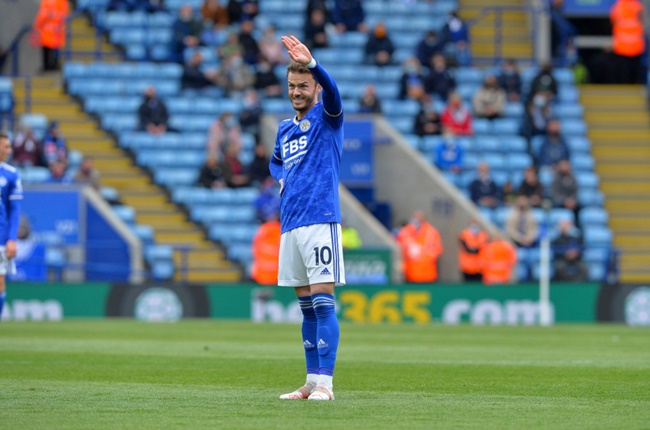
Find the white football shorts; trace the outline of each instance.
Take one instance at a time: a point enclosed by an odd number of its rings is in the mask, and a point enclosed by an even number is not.
[[[14,259],[7,259],[5,246],[0,246],[0,276],[11,275],[16,274],[16,267]]]
[[[278,285],[288,287],[306,286],[321,283],[333,283],[344,286],[345,282],[344,266],[341,233],[341,225],[337,223],[324,223],[300,227],[282,234],[280,243],[279,260]]]

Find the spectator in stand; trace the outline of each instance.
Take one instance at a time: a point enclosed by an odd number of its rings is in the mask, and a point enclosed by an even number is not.
[[[382,67],[392,63],[392,56],[395,49],[392,41],[389,35],[385,24],[380,21],[375,26],[373,30],[369,35],[365,47],[365,55],[367,63],[376,65]]]
[[[362,241],[357,230],[352,226],[346,223],[345,219],[342,219],[341,226],[341,237],[342,247],[344,250],[349,249],[360,249],[363,245]]]
[[[569,148],[560,133],[560,123],[558,119],[551,119],[548,123],[547,128],[546,137],[539,150],[538,165],[541,168],[554,168],[561,160],[569,160],[570,154]]]
[[[68,152],[66,143],[64,139],[61,135],[58,122],[51,122],[48,127],[46,134],[43,140],[43,157],[46,165],[50,165],[55,162],[63,163],[64,169],[67,168],[68,162],[67,156]]]
[[[548,124],[552,117],[551,106],[546,96],[540,93],[533,96],[526,105],[526,110],[524,115],[524,119],[522,127],[522,135],[529,139],[535,136],[546,134]]]
[[[482,275],[483,269],[479,254],[481,248],[487,244],[489,240],[489,235],[487,231],[483,230],[476,220],[472,220],[467,228],[461,231],[458,237],[459,242],[458,255],[459,268],[465,281],[482,281]]]
[[[60,67],[59,58],[60,49],[64,46],[66,31],[66,23],[69,13],[68,0],[41,0],[39,8],[33,25],[34,39],[41,46],[42,52],[42,70],[47,71],[59,70]],[[9,18],[8,13],[5,18]]]
[[[50,175],[46,182],[51,183],[69,184],[71,182],[70,178],[66,174],[66,164],[60,161],[54,161],[49,164]]]
[[[195,51],[191,57],[188,64],[184,66],[181,81],[181,89],[194,89],[198,90],[214,86],[216,77],[216,71],[202,71],[203,60],[203,56],[201,52]]]
[[[433,106],[427,95],[420,103],[420,109],[414,120],[414,133],[421,137],[431,135],[440,135],[442,132],[442,125],[440,116]]]
[[[616,65],[616,83],[625,84],[636,84],[645,82],[644,76],[643,55],[645,51],[647,66],[647,57],[646,36],[644,32],[644,7],[642,2],[637,0],[617,0],[610,10],[610,18],[613,30],[612,34],[613,52]]]
[[[562,220],[557,224],[560,234],[552,243],[553,255],[554,253],[555,280],[570,281],[582,281],[586,280],[588,274],[586,265],[582,260],[583,241],[579,231],[570,220]]]
[[[263,112],[262,106],[257,92],[253,89],[249,89],[245,91],[242,104],[242,108],[239,113],[239,123],[242,131],[244,132],[253,134],[259,140],[260,128],[260,123]]]
[[[447,101],[450,94],[456,87],[456,83],[448,68],[446,58],[441,54],[436,54],[432,57],[431,64],[431,69],[426,79],[425,88],[427,93],[436,97],[443,101]]]
[[[541,66],[539,71],[531,81],[530,90],[531,95],[541,94],[545,96],[549,102],[552,102],[557,95],[558,91],[558,83],[552,73],[553,67],[551,63],[546,63]]]
[[[42,165],[42,151],[40,142],[35,137],[31,128],[24,123],[14,137],[12,147],[13,147],[12,164],[17,167],[36,166]]]
[[[254,149],[254,156],[248,168],[251,184],[256,186],[265,182],[270,177],[269,160],[265,146],[261,144],[257,144]]]
[[[463,156],[464,154],[462,147],[458,143],[456,138],[451,130],[444,128],[443,140],[437,145],[435,156],[435,164],[441,171],[449,171],[455,173],[461,173],[464,168]]]
[[[377,98],[375,85],[371,84],[367,84],[365,88],[363,93],[360,98],[359,103],[359,113],[371,113],[382,114],[382,108],[381,101]]]
[[[484,245],[479,252],[479,257],[482,268],[482,276],[484,285],[505,284],[510,283],[513,269],[515,268],[517,261],[517,253],[515,248],[511,243],[504,239],[500,238],[495,238],[489,243]]]
[[[544,189],[538,178],[537,172],[534,167],[527,167],[524,172],[524,178],[518,190],[518,195],[523,195],[528,198],[531,206],[538,208],[542,206],[542,201],[544,197]]]
[[[428,30],[425,34],[422,40],[419,41],[416,50],[416,56],[422,66],[427,66],[431,64],[433,56],[437,54],[442,54],[444,50],[444,41],[440,40],[436,31],[432,30]]]
[[[309,16],[308,20],[305,23],[304,29],[305,39],[305,44],[310,50],[316,48],[323,48],[329,45],[326,27],[326,17],[325,12],[321,9],[314,9]]]
[[[219,163],[223,173],[224,180],[229,188],[235,188],[250,186],[250,178],[246,173],[243,165],[239,157],[241,149],[241,143],[231,142],[226,146],[226,151],[221,163]]]
[[[409,57],[404,62],[402,66],[403,72],[400,81],[400,85],[399,98],[403,100],[408,99],[421,100],[425,95],[424,77],[422,73],[422,68],[416,57]]]
[[[158,97],[155,87],[150,86],[145,89],[144,98],[138,110],[139,122],[139,126],[140,130],[145,130],[152,135],[157,135],[164,134],[168,129],[168,125],[169,115],[168,110],[163,100]]]
[[[505,222],[505,229],[508,236],[517,246],[526,248],[534,246],[537,242],[539,231],[539,225],[531,210],[528,197],[521,195],[517,199],[517,203],[510,211]]]
[[[521,100],[522,88],[522,82],[517,63],[514,59],[509,59],[504,61],[501,67],[501,72],[498,78],[499,86],[505,91],[507,100],[510,102],[518,102]]]
[[[519,195],[518,191],[515,187],[509,178],[503,185],[501,191],[502,201],[504,206],[509,207],[513,206],[516,202],[516,200]]]
[[[488,208],[496,208],[501,202],[500,189],[490,176],[490,168],[488,164],[484,162],[480,162],[477,167],[478,177],[470,183],[470,196],[472,201],[478,206]]]
[[[438,259],[443,252],[443,247],[438,230],[426,220],[425,214],[421,211],[415,211],[409,223],[402,228],[397,237],[397,241],[401,245],[403,257],[405,278],[407,282],[420,283],[436,282],[438,276],[437,263]]]
[[[276,29],[272,26],[268,26],[264,31],[261,39],[259,42],[260,55],[273,66],[287,63],[288,59],[282,44],[277,36]]]
[[[244,49],[243,48],[239,41],[239,37],[238,33],[232,31],[228,33],[228,34],[224,43],[217,48],[217,53],[219,58],[221,62],[223,62],[233,55],[238,55],[243,56]]]
[[[238,36],[238,40],[243,49],[243,56],[246,63],[250,65],[256,65],[260,57],[261,52],[257,41],[253,35],[254,28],[254,22],[251,20],[245,20],[241,22],[239,35]]]
[[[483,85],[474,93],[472,101],[473,110],[476,117],[490,119],[490,120],[502,117],[503,116],[506,104],[506,96],[505,91],[501,88],[499,86],[496,76],[492,75],[489,75],[485,77]]]
[[[259,11],[259,7],[258,0],[229,0],[227,7],[228,9],[228,15],[230,20],[230,24],[236,24],[246,20],[252,20],[258,15]]]
[[[226,58],[219,71],[217,77],[217,81],[221,87],[225,89],[229,97],[237,97],[246,89],[252,87],[255,82],[255,76],[244,61],[242,56],[239,54],[234,54]]]
[[[208,154],[205,162],[200,172],[198,180],[198,184],[206,188],[218,189],[227,187],[221,167],[219,166],[218,159],[214,154]]]
[[[254,88],[257,90],[262,92],[265,97],[279,97],[283,95],[283,91],[282,84],[275,73],[271,64],[266,59],[262,59],[258,64],[254,79]]]
[[[254,200],[253,205],[255,207],[258,221],[263,222],[268,218],[280,212],[280,208],[281,200],[278,189],[275,185],[275,182],[273,178],[269,176],[259,185],[260,191],[258,197]]]
[[[281,226],[279,220],[279,212],[267,217],[264,223],[260,226],[253,239],[252,248],[253,262],[251,268],[251,278],[260,285],[276,285],[278,280],[279,255],[281,236]]]
[[[458,11],[452,11],[448,17],[442,31],[442,38],[447,46],[451,46],[455,60],[457,65],[464,66],[469,66],[471,63],[471,58],[469,46],[469,30],[467,25],[460,17]]]
[[[365,23],[365,12],[363,8],[362,0],[334,0],[334,7],[332,11],[332,20],[338,32],[341,33],[351,31],[357,31],[365,33],[368,29]]]
[[[473,135],[472,122],[472,116],[470,111],[463,103],[462,99],[458,93],[453,92],[450,96],[447,104],[442,114],[441,119],[443,126],[448,127],[455,135],[466,136]]]
[[[93,187],[94,189],[99,191],[101,185],[100,182],[100,172],[94,167],[94,163],[93,158],[85,155],[77,171],[74,175],[72,180],[76,183],[80,183],[87,184]]]
[[[175,58],[179,63],[183,63],[185,49],[189,47],[195,47],[200,45],[200,39],[203,26],[202,22],[194,17],[194,12],[192,6],[187,3],[180,8],[178,17],[173,26],[173,54]]]
[[[314,10],[319,10],[323,12],[325,19],[325,23],[327,24],[331,23],[331,16],[328,5],[328,0],[307,0],[307,5],[305,10],[306,14],[305,15],[305,19],[308,20]]]
[[[221,158],[225,151],[226,146],[230,143],[241,145],[242,140],[241,133],[241,128],[237,120],[231,112],[223,112],[211,125],[208,131],[207,144],[207,150],[208,156],[212,155],[218,160]]]
[[[568,160],[563,160],[558,163],[554,178],[551,187],[551,199],[555,207],[566,208],[574,211],[575,217],[577,220],[579,208],[577,198],[578,184],[571,170],[571,166]]]
[[[549,0],[549,9],[551,20],[551,54],[553,58],[557,60],[557,64],[562,67],[566,65],[567,55],[567,48],[572,44],[572,40],[577,34],[577,30],[573,24],[564,16],[564,0]]]
[[[226,7],[221,5],[219,0],[205,0],[202,6],[201,10],[204,21],[209,21],[214,27],[215,31],[220,31],[224,29],[228,26],[229,22],[229,18],[228,11]]]

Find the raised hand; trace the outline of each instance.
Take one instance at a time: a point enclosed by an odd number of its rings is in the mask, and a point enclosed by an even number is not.
[[[286,48],[291,59],[297,63],[304,65],[306,65],[310,63],[312,59],[311,53],[307,47],[294,36],[292,35],[290,36],[282,36],[281,40]]]

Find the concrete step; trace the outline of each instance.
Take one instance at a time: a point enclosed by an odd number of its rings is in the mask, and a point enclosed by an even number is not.
[[[641,215],[639,216],[628,215],[630,216],[617,215],[610,218],[609,225],[615,234],[645,234],[650,235],[650,223],[648,219]]]
[[[603,159],[613,162],[617,159],[620,163],[625,160],[635,161],[646,160],[650,160],[650,145],[645,147],[641,146],[629,146],[609,147],[605,147],[598,145],[594,145],[592,148],[592,153],[598,160]]]
[[[242,276],[239,270],[235,269],[226,269],[222,270],[192,271],[186,274],[176,272],[175,279],[178,282],[210,283],[212,282],[217,283],[224,283],[228,282],[230,283],[242,281]]]
[[[174,261],[177,267],[185,266],[191,270],[194,269],[219,269],[232,268],[233,266],[232,262],[226,260],[223,252],[215,250],[193,250],[185,252],[177,251],[174,254]]]
[[[631,272],[627,271],[622,273],[620,277],[620,281],[624,283],[646,283],[650,282],[650,273],[644,272],[646,271],[640,272]]]
[[[635,203],[639,203],[639,208],[650,208],[650,183],[629,181],[608,181],[601,184],[601,190],[611,196],[611,200],[615,203],[617,207],[627,207],[628,204],[632,209]]]

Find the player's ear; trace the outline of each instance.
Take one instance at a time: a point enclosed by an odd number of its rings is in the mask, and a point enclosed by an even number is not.
[[[317,92],[319,95],[322,90],[322,86],[319,84],[317,84],[316,87]]]

